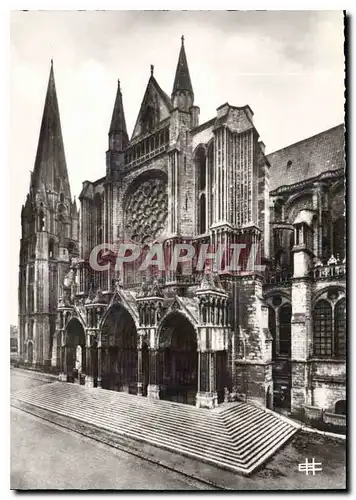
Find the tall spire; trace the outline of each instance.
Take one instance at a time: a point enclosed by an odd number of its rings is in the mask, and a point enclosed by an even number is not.
[[[59,193],[62,183],[62,191],[65,196],[71,198],[69,182],[66,163],[61,127],[59,110],[54,77],[53,62],[51,58],[51,64],[48,84],[39,138],[34,169],[32,176],[32,189],[37,190],[43,188],[47,191],[50,190]]]
[[[172,98],[178,92],[183,90],[188,91],[193,95],[193,90],[190,77],[186,55],[185,51],[184,42],[184,37],[182,34],[181,41],[181,47],[177,66],[173,88],[172,94]]]
[[[125,116],[124,112],[122,96],[120,85],[120,80],[118,80],[118,84],[116,98],[113,112],[109,132],[109,144],[110,149],[114,149],[120,151],[126,148],[128,141],[128,136],[126,126]]]

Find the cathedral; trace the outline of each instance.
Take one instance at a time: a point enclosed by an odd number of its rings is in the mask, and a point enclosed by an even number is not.
[[[36,157],[28,194],[21,215],[22,230],[19,270],[19,359],[24,365],[55,371],[62,383],[76,383],[95,388],[121,391],[153,399],[164,399],[211,409],[226,401],[245,401],[268,409],[283,407],[293,411],[304,410],[346,414],[346,379],[345,163],[344,128],[342,124],[267,155],[254,123],[254,114],[250,107],[221,104],[212,118],[201,124],[182,37],[171,97],[162,90],[151,70],[133,133],[128,137],[121,89],[119,81],[109,131],[104,176],[94,181],[84,181],[78,202],[71,195],[52,63],[51,67]],[[232,245],[248,241],[260,247],[259,264],[234,273],[223,267],[199,270],[193,265],[189,273],[152,266],[143,271],[134,262],[118,270],[109,263],[102,272],[89,264],[93,248],[109,246],[115,249],[123,242],[133,242],[146,253],[159,240],[168,254],[178,245]]]

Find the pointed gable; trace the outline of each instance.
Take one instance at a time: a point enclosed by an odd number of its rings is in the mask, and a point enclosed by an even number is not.
[[[132,140],[141,136],[146,135],[158,127],[161,122],[169,117],[172,107],[171,99],[160,87],[153,75],[153,67],[151,70],[151,75],[143,98],[138,116],[131,139]]]
[[[54,77],[53,64],[51,60],[51,66],[42,120],[35,163],[34,171],[32,175],[32,189],[36,191],[42,189],[55,191],[59,193],[62,187],[64,196],[71,198],[69,182],[66,163],[61,127],[59,110]]]

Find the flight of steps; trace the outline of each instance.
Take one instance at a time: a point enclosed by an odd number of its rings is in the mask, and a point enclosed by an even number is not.
[[[69,383],[54,382],[39,387],[18,392],[12,396],[12,403],[15,407],[17,401],[61,415],[113,433],[141,441],[216,465],[229,470],[246,474],[250,474],[282,446],[299,428],[280,418],[274,414],[244,403],[231,403],[214,410],[198,409],[192,406],[160,400],[153,401],[146,398],[102,389],[93,389]]]

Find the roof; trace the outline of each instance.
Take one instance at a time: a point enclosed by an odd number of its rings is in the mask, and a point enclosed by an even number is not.
[[[182,42],[178,61],[176,71],[172,94],[173,95],[178,91],[183,90],[190,91],[193,95],[193,90],[187,61],[184,44],[184,37],[182,36],[181,40]]]
[[[317,177],[323,173],[330,171],[334,171],[345,167],[344,154],[344,125],[342,124],[286,147],[268,155],[267,158],[271,164],[270,171],[270,191],[273,191],[280,187],[292,185],[303,179],[305,180]]]
[[[54,77],[53,66],[52,60],[42,120],[34,169],[31,182],[33,190],[43,189],[58,192],[62,190],[65,196],[71,198],[70,191],[61,126],[59,110]]]
[[[140,109],[133,132],[131,137],[131,141],[140,136],[142,136],[142,123],[145,111],[149,107],[155,109],[159,118],[159,123],[169,117],[172,109],[172,103],[169,97],[162,89],[153,75],[153,69],[151,69],[151,73],[140,108]],[[156,123],[154,129],[160,124]]]
[[[126,126],[125,117],[123,106],[122,95],[120,86],[120,82],[118,79],[117,93],[113,112],[112,117],[109,133],[113,133],[114,132],[119,133],[123,133],[128,141],[128,138]]]
[[[170,98],[167,93],[163,91],[163,90],[160,86],[157,81],[153,76],[154,83],[159,93],[166,105],[169,110],[173,109],[172,108],[172,102]]]
[[[216,117],[213,118],[195,127],[190,130],[191,134],[196,134],[207,128],[211,127],[214,125],[216,118]]]

